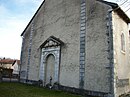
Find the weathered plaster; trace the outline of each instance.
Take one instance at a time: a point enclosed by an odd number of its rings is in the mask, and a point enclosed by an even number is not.
[[[117,97],[122,94],[129,91],[130,85],[130,79],[129,81],[130,75],[130,68],[129,57],[130,59],[129,52],[129,34],[128,23],[127,23],[115,12],[114,11],[112,15],[113,19],[113,38],[114,54],[114,61],[115,71],[116,85],[115,90],[116,88],[116,97]],[[125,52],[121,50],[121,35],[123,32],[125,39]]]

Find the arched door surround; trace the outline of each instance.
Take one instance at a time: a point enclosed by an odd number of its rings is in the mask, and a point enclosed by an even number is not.
[[[39,79],[43,81],[43,86],[46,86],[48,84],[54,84],[56,82],[60,83],[59,82],[59,73],[60,69],[59,71],[60,65],[60,51],[61,47],[64,43],[60,40],[57,38],[53,36],[50,36],[41,46],[42,51],[41,54],[41,61],[40,66]],[[48,59],[48,58],[51,54],[54,58],[54,63],[51,63]],[[51,70],[53,71],[48,71],[49,70],[48,68],[50,68],[50,70]],[[50,74],[49,76],[49,73],[53,73],[52,72],[55,74]],[[52,64],[47,64],[47,62],[50,63]],[[50,80],[49,81],[49,77],[50,75]],[[51,67],[48,66],[50,65]],[[48,76],[47,74],[48,73]]]

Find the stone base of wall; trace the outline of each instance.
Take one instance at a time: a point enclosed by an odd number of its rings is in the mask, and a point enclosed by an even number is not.
[[[86,97],[91,97],[89,96],[98,97],[111,97],[110,94],[103,92],[93,91],[81,89],[72,87],[64,86],[57,83],[55,84],[52,86],[51,85],[51,89],[58,90],[60,90],[72,93],[85,96]],[[30,80],[20,79],[20,82],[23,83],[30,84],[34,85],[43,86],[41,81],[39,80],[40,81],[36,81]],[[47,88],[50,88],[48,85]]]
[[[60,90],[72,93],[85,96],[86,97],[94,96],[97,97],[108,97],[108,93],[101,92],[95,91],[86,90],[72,87],[70,87],[59,85],[59,90]]]
[[[28,80],[24,79],[20,79],[20,83],[24,83],[32,85],[40,85],[41,82],[40,81]]]

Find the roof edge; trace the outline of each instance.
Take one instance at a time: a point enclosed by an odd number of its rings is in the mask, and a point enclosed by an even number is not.
[[[98,1],[108,5],[112,7],[113,11],[117,12],[118,15],[124,20],[128,23],[130,23],[130,19],[128,15],[121,9],[117,3],[110,2],[102,0],[96,0]]]
[[[23,35],[30,24],[39,11],[44,3],[46,1],[44,0],[43,1],[33,16],[29,22],[24,30],[21,34],[22,37]]]
[[[124,18],[122,19],[127,18],[125,19],[127,23],[130,23],[130,19],[126,14],[119,6],[117,3],[110,2],[102,0],[95,0],[101,2],[108,5],[112,7],[113,10],[118,8],[118,13],[119,11],[123,13],[124,17]],[[41,5],[40,5],[38,9],[33,16],[29,22],[24,30],[21,34],[22,37],[23,35],[30,24],[39,11],[44,3],[46,1],[44,0]],[[120,14],[119,13],[119,15],[120,15]]]
[[[116,3],[106,1],[102,0],[95,0],[101,2],[110,6],[114,9],[119,7],[120,6]]]
[[[119,7],[119,8],[113,11],[117,12],[118,15],[124,20],[128,23],[130,23],[130,19],[128,15]]]

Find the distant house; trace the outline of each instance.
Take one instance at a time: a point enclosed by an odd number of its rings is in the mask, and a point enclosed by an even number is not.
[[[18,75],[19,73],[19,69],[20,65],[19,67],[20,61],[20,60],[6,59],[1,59],[0,62],[0,68],[7,69],[12,69],[13,70],[12,74],[14,75]]]
[[[13,75],[19,75],[20,65],[20,60],[15,60],[11,68],[12,70],[13,68]]]
[[[1,59],[0,62],[1,66],[0,64],[0,67],[4,68],[11,69],[12,65],[13,65],[15,60],[9,59]]]

